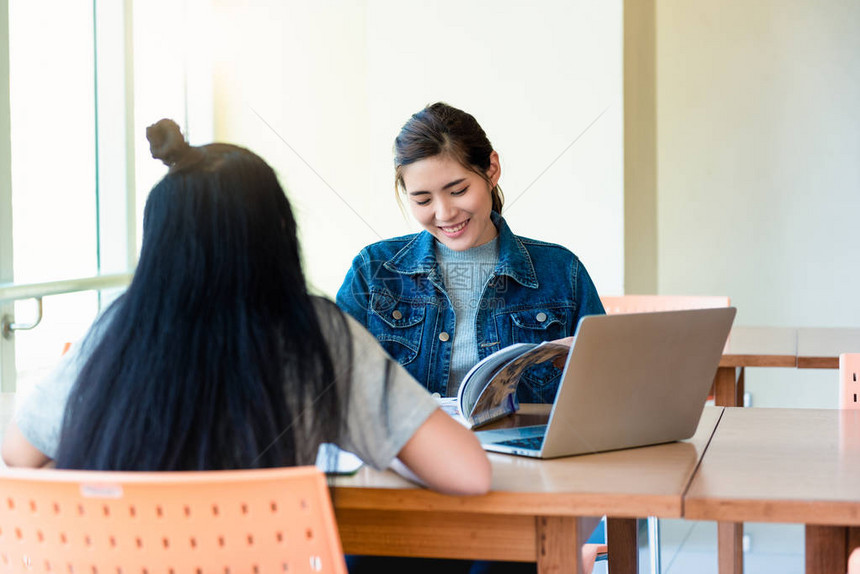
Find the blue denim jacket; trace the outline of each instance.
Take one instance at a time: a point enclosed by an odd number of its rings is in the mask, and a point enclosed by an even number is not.
[[[337,304],[365,326],[388,352],[431,392],[437,392],[444,396],[448,380],[455,315],[436,261],[433,235],[424,232],[381,241],[368,246],[357,255],[337,295]],[[499,230],[499,259],[482,291],[476,319],[476,341],[479,359],[513,343],[552,340],[573,335],[581,316],[605,313],[598,294],[584,266],[574,254],[562,246],[515,236],[500,215],[493,213],[493,220]],[[552,402],[557,390],[561,371],[549,364],[535,366],[525,373],[516,391],[520,402]]]

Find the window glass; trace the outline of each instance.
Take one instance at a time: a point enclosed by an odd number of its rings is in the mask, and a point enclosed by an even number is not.
[[[27,283],[93,275],[97,269],[95,126],[93,18],[93,2],[59,0],[53,1],[9,0],[11,152],[12,162],[13,256],[15,283]]]
[[[208,28],[208,3],[204,0],[156,0],[132,3],[109,0],[0,0],[8,5],[11,196],[11,226],[13,262],[3,277],[17,284],[33,284],[133,271],[139,244],[141,209],[151,186],[163,176],[167,168],[150,157],[144,127],[165,116],[175,119],[195,144],[212,142],[212,104],[209,56],[199,34]],[[11,340],[0,339],[0,353],[6,360],[1,381],[3,389],[24,388],[53,368],[67,344],[80,339],[96,316],[121,290],[44,296],[42,321],[35,329],[17,331]],[[36,300],[14,302],[15,323],[26,324],[36,320],[38,307]],[[17,373],[17,385],[10,375]]]
[[[15,283],[33,283],[90,276],[97,273],[98,257],[96,171],[95,69],[92,1],[72,0],[35,1],[29,0],[9,0],[9,40],[13,257],[13,275]],[[44,316],[36,329],[16,331],[14,339],[18,390],[24,391],[54,365],[62,354],[65,344],[78,340],[95,316],[98,308],[98,292],[86,292],[48,297],[43,299]],[[37,304],[34,299],[15,302],[15,322],[32,323],[37,318]]]

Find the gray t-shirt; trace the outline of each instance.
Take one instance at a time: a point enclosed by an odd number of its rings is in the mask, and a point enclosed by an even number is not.
[[[453,336],[449,375],[446,391],[447,396],[457,396],[458,390],[464,376],[479,360],[476,338],[476,320],[483,292],[497,265],[499,257],[498,236],[488,243],[462,251],[455,251],[437,241],[435,245],[436,256],[443,278],[444,284],[455,314],[455,330]]]
[[[430,394],[395,361],[391,360],[372,335],[350,316],[344,314],[351,335],[353,348],[352,383],[345,435],[336,443],[342,448],[355,453],[365,462],[377,469],[386,468],[406,443],[438,406]],[[15,415],[18,428],[31,444],[51,458],[56,458],[62,419],[69,392],[88,356],[82,345],[76,345],[66,355],[58,367],[20,400]],[[316,304],[317,313],[339,313],[335,306]],[[346,366],[337,362],[344,359],[332,352],[335,372],[341,372]],[[343,334],[323,332],[328,341]],[[300,464],[314,464],[312,458]],[[97,333],[91,340],[93,346],[98,337]],[[316,446],[309,450],[316,453]],[[325,326],[331,322],[323,320]]]

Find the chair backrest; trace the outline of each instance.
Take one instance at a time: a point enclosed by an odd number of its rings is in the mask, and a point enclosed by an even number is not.
[[[840,373],[840,381],[839,404],[839,409],[860,409],[860,366],[860,353],[849,353],[845,354],[841,354],[839,359]]]
[[[648,295],[623,295],[621,296],[601,296],[600,298],[607,314],[653,312],[662,311],[730,307],[730,298],[726,296]]]
[[[346,568],[325,477],[315,466],[272,469],[199,472],[115,472],[43,470],[11,470],[0,472],[0,572],[69,572],[91,574],[133,574],[162,572],[219,573],[346,573]]]

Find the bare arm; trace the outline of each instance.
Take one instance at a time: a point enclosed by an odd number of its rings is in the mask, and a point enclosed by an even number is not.
[[[27,467],[36,468],[45,466],[51,463],[51,459],[31,444],[29,440],[23,435],[14,420],[8,427],[2,445],[2,457],[7,466],[12,467]]]
[[[474,434],[438,408],[418,429],[397,455],[400,460],[425,486],[443,493],[459,495],[473,495],[484,494],[489,490],[491,481],[491,468],[488,458]]]

